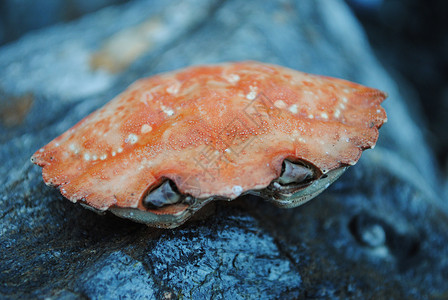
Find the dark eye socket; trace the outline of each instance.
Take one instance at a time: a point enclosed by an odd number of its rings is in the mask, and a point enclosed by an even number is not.
[[[146,208],[151,209],[156,209],[162,207],[166,205],[174,204],[182,201],[182,197],[175,184],[170,180],[166,180],[159,186],[149,192],[143,200],[143,204]]]

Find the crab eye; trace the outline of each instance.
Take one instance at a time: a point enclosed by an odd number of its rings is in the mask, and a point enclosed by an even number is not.
[[[143,200],[143,204],[146,208],[151,209],[156,209],[166,205],[168,205],[180,202],[182,198],[175,185],[171,180],[167,180],[161,184],[161,185],[149,192]]]
[[[314,172],[310,167],[305,165],[301,163],[293,163],[287,160],[283,162],[281,175],[277,181],[282,185],[286,185],[303,183],[308,182],[314,178]]]

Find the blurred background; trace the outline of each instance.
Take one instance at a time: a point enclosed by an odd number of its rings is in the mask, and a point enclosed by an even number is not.
[[[439,163],[447,170],[448,156],[448,2],[434,0],[430,1],[412,0],[347,0],[347,3],[351,6],[364,27],[371,44],[384,67],[400,81],[400,77],[407,82],[402,82],[403,94],[410,93],[417,94],[419,102],[410,108],[422,110],[425,117],[424,122],[428,125],[427,137],[435,152]]]

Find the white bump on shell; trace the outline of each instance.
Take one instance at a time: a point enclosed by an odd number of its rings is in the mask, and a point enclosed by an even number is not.
[[[138,136],[134,134],[129,134],[129,136],[125,139],[125,143],[135,144],[138,140]]]
[[[274,106],[276,106],[276,107],[281,109],[286,107],[286,103],[285,102],[281,100],[277,100],[276,102],[275,100]]]
[[[241,186],[237,185],[236,185],[232,187],[232,191],[235,195],[239,196],[242,193],[243,189]]]
[[[297,106],[298,105],[294,104],[289,107],[289,111],[293,113],[293,114],[297,114],[298,111]]]
[[[142,125],[141,129],[141,133],[144,134],[148,133],[152,131],[152,127],[150,125],[146,124]]]

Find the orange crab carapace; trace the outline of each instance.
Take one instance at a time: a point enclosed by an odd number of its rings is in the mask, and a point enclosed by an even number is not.
[[[378,137],[378,130],[386,120],[386,114],[380,104],[387,97],[383,92],[344,80],[304,73],[279,66],[257,62],[238,62],[215,65],[195,66],[138,80],[122,93],[35,153],[31,161],[42,167],[43,178],[46,184],[57,187],[66,198],[98,211],[109,210],[116,214],[151,226],[172,228],[180,225],[199,209],[212,200],[232,200],[243,194],[255,194],[284,207],[298,206],[314,197],[340,176],[347,167],[356,164],[363,150],[374,147]]]

